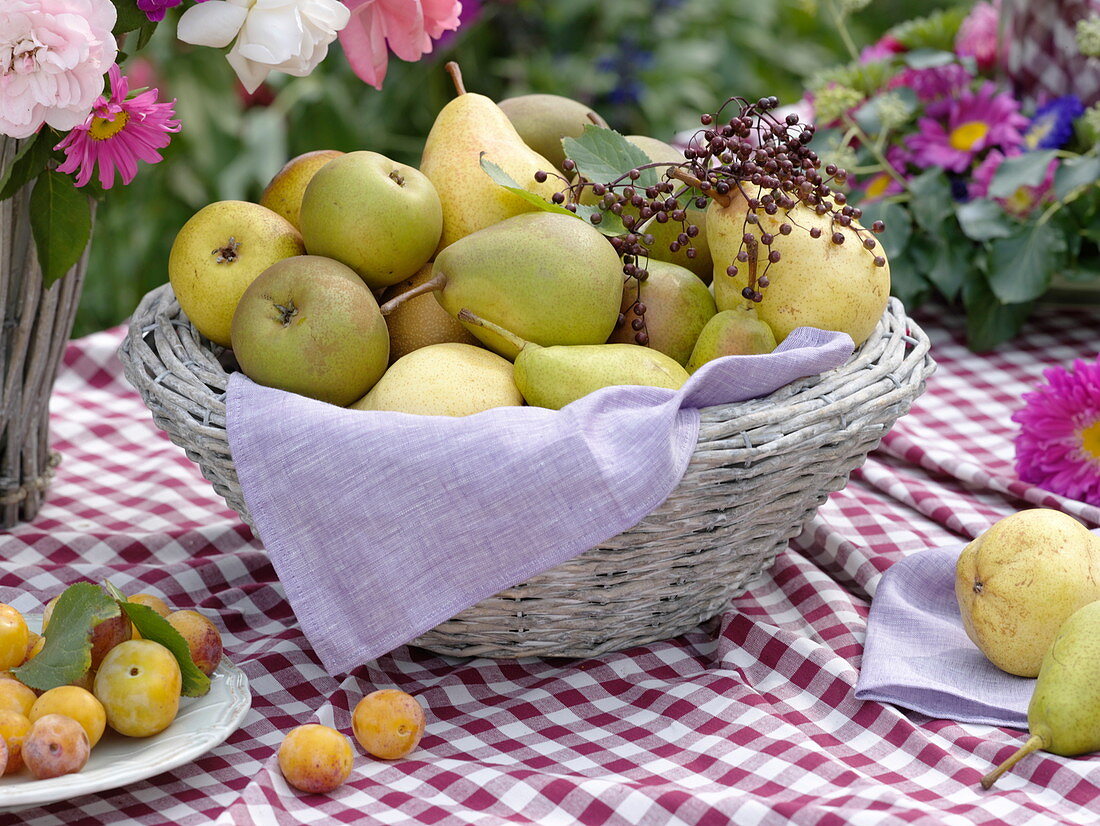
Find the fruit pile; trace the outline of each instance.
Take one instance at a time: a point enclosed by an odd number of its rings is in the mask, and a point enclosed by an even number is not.
[[[1018,512],[998,521],[964,548],[956,564],[955,592],[965,632],[991,663],[1009,674],[1036,679],[1027,715],[1031,736],[1023,746],[980,781],[983,788],[989,789],[1003,773],[1037,748],[1068,757],[1100,750],[1095,719],[1100,697],[1100,539],[1072,516],[1049,508],[1036,508]]]
[[[874,236],[883,226],[861,227],[859,211],[835,187],[845,183],[845,171],[822,164],[810,145],[815,129],[792,115],[776,118],[777,100],[732,98],[715,114],[704,114],[692,145],[684,152],[646,136],[620,136],[589,108],[565,98],[532,94],[500,103],[466,91],[456,65],[448,64],[458,95],[440,111],[423,147],[419,168],[399,164],[373,151],[315,151],[288,161],[255,204],[229,200],[205,206],[182,227],[170,251],[169,278],[182,310],[205,338],[232,351],[242,372],[259,383],[354,409],[462,416],[495,407],[527,404],[558,408],[599,388],[630,383],[678,389],[701,364],[723,355],[770,352],[797,325],[848,332],[857,345],[871,334],[888,301],[890,268]]]
[[[42,635],[30,631],[23,616],[10,605],[0,605],[0,756],[0,775],[12,775],[25,766],[36,779],[46,779],[82,770],[107,727],[128,737],[149,737],[166,729],[177,716],[181,696],[195,696],[209,689],[209,678],[223,657],[220,632],[209,619],[194,610],[172,610],[161,598],[147,593],[126,597],[109,586],[104,591],[91,583],[77,583],[47,603],[42,619]]]

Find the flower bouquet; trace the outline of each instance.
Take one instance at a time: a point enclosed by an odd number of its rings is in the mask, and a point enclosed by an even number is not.
[[[969,346],[976,350],[987,350],[1015,335],[1037,301],[1056,283],[1100,285],[1097,218],[1100,207],[1100,4],[1092,0],[1060,4],[1056,13],[1034,14],[1023,4],[1008,0],[943,11],[896,26],[860,53],[848,37],[854,61],[820,74],[799,106],[819,125],[820,152],[851,172],[852,202],[861,205],[867,218],[884,220],[891,230],[882,240],[890,258],[894,293],[912,308],[935,296],[965,308]],[[845,14],[861,3],[837,4],[841,28]]]

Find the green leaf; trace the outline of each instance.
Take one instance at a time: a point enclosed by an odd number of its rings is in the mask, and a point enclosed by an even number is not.
[[[136,30],[150,22],[147,16],[137,6],[135,0],[112,0],[116,8],[117,14],[116,23],[113,30],[116,35]]]
[[[1056,150],[1027,152],[1017,156],[1005,159],[998,167],[989,186],[988,195],[994,198],[1006,198],[1012,195],[1022,186],[1038,186],[1043,180],[1049,165],[1056,155]]]
[[[27,663],[13,670],[13,674],[23,683],[35,689],[45,690],[72,683],[82,678],[91,666],[91,634],[97,624],[120,614],[118,604],[99,587],[87,581],[69,586],[60,596],[54,606],[49,625],[44,633],[45,642],[41,651]]]
[[[1064,242],[1059,233],[1047,223],[1041,224],[1033,222],[1011,237],[992,241],[990,249],[989,274],[989,284],[998,301],[1003,304],[1017,304],[1033,300],[1041,295],[1048,289],[1052,273],[1060,267]]]
[[[619,216],[605,210],[601,210],[598,206],[592,205],[576,204],[577,211],[575,214],[591,224],[590,217],[596,213],[602,216],[599,224],[593,226],[604,235],[611,236],[617,236],[626,234],[627,230]]]
[[[189,697],[204,696],[210,690],[210,680],[193,662],[188,644],[181,634],[163,617],[150,607],[137,603],[129,603],[123,594],[120,599],[116,595],[117,603],[126,613],[143,638],[161,644],[173,654],[179,663],[182,678],[181,695]]]
[[[19,148],[13,161],[0,176],[0,201],[8,199],[37,176],[45,169],[53,147],[58,141],[57,135],[50,128],[43,128],[35,137],[24,142]]]
[[[971,278],[964,283],[963,299],[966,312],[968,348],[976,352],[986,352],[1016,335],[1031,312],[1032,302],[1005,304],[999,302],[983,278]]]
[[[934,235],[939,233],[943,223],[953,212],[953,202],[950,183],[942,170],[931,169],[913,178],[909,183],[909,189],[912,196],[910,210],[917,224],[926,231]]]
[[[876,237],[880,242],[891,265],[891,271],[893,275],[893,259],[901,255],[908,245],[913,233],[912,219],[909,212],[898,203],[880,201],[867,204],[860,204],[863,214],[859,222],[866,227],[881,219],[885,225],[885,231]]]
[[[1010,237],[1014,231],[1013,223],[998,203],[989,199],[974,199],[966,203],[956,205],[955,213],[964,234],[973,241],[984,241]]]
[[[914,69],[924,69],[940,67],[956,62],[957,58],[955,52],[935,49],[919,48],[905,53],[902,58],[907,66]]]
[[[954,300],[963,284],[965,271],[968,265],[968,250],[952,244],[941,236],[934,239],[933,256],[926,276],[949,303]]]
[[[901,254],[890,259],[891,294],[897,297],[907,308],[912,309],[920,305],[927,299],[930,289],[928,282],[924,277],[922,269],[908,249]]]
[[[158,24],[147,19],[138,29],[138,38],[135,47],[135,51],[140,51],[146,47],[151,39]]]
[[[576,163],[579,174],[590,181],[601,183],[610,183],[617,180],[633,169],[653,162],[646,153],[619,133],[613,130],[592,125],[586,125],[580,138],[565,137],[562,142],[567,156]],[[643,188],[658,183],[658,173],[652,168],[642,170],[639,178],[634,185]]]
[[[31,227],[46,288],[64,275],[77,263],[89,240],[91,232],[91,210],[88,196],[78,190],[67,175],[52,170],[45,172],[38,177],[30,198],[30,213]]]
[[[1055,198],[1060,201],[1064,199],[1077,188],[1091,184],[1096,184],[1100,179],[1100,157],[1080,156],[1063,161],[1055,172],[1053,189]]]

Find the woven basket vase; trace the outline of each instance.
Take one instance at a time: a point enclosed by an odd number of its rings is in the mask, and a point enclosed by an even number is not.
[[[415,640],[414,644],[440,654],[508,658],[524,656],[588,656],[679,635],[713,616],[763,572],[833,491],[840,490],[898,417],[906,413],[933,370],[928,338],[904,313],[901,303],[892,299],[875,332],[841,368],[795,382],[761,399],[703,409],[697,446],[682,481],[664,503],[629,530],[559,566],[469,608]],[[138,389],[158,425],[185,451],[228,504],[251,525],[226,435],[225,392],[233,355],[203,338],[183,315],[168,284],[148,293],[135,312],[120,353],[127,379]]]

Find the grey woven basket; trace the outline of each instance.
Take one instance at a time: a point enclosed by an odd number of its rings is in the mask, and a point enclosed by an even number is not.
[[[901,303],[892,298],[875,332],[841,368],[794,382],[761,399],[703,409],[697,446],[683,479],[666,501],[633,528],[559,566],[469,608],[415,640],[414,644],[440,654],[508,658],[524,656],[590,656],[678,635],[712,617],[768,567],[832,492],[843,488],[849,476],[921,392],[934,367],[925,333],[905,315]],[[229,448],[225,427],[225,392],[233,355],[202,337],[183,315],[168,284],[147,294],[135,312],[119,354],[128,380],[141,394],[159,427],[197,463],[218,494],[252,526]]]

